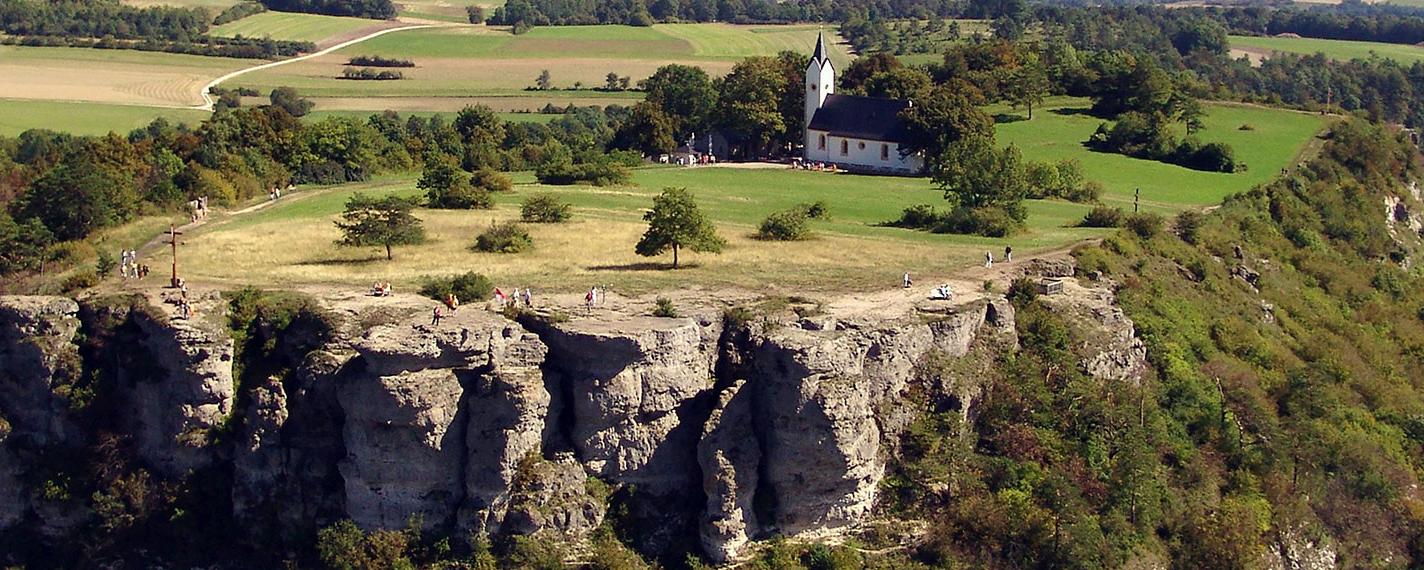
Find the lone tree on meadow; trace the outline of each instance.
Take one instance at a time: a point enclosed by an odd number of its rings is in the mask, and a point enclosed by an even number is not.
[[[376,199],[357,192],[348,200],[341,220],[334,222],[343,233],[343,238],[337,241],[337,245],[357,247],[384,246],[388,260],[392,259],[392,247],[396,245],[411,245],[421,243],[426,239],[422,221],[411,213],[417,202],[413,199],[390,196]]]
[[[698,207],[691,193],[685,188],[665,188],[660,195],[654,198],[653,208],[643,216],[650,226],[635,247],[637,255],[650,257],[662,254],[670,249],[673,254],[673,268],[679,267],[679,250],[684,247],[696,252],[720,253],[726,242],[716,232],[715,228]]]

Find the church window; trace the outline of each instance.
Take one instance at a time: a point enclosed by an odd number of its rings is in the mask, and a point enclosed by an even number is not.
[[[812,83],[811,88],[813,91],[817,90],[817,85]]]
[[[858,143],[858,150],[864,150],[866,145],[863,141]]]
[[[882,162],[889,159],[889,148],[888,144],[881,144],[880,153]]]
[[[848,146],[848,141],[842,139],[840,148],[840,152],[843,156],[848,154],[849,144]]]
[[[826,150],[826,135],[822,134],[818,138],[818,150]]]

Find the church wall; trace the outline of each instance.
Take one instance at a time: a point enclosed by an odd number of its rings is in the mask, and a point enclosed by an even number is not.
[[[901,158],[898,144],[828,135],[825,150],[819,148],[819,138],[824,132],[811,130],[809,134],[804,156],[807,161],[835,163],[841,168],[876,172],[891,172],[899,174],[920,174],[923,169],[923,162],[920,156],[912,155]],[[888,145],[888,160],[881,158],[881,144]],[[841,155],[841,141],[847,142],[847,154]]]

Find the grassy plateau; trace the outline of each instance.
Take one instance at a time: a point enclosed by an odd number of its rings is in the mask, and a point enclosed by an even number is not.
[[[216,222],[191,234],[186,257],[189,274],[206,280],[282,285],[313,283],[360,286],[379,279],[411,286],[423,276],[475,270],[506,284],[532,285],[543,290],[575,290],[593,283],[610,284],[626,291],[643,291],[696,284],[712,287],[773,288],[779,291],[873,289],[892,282],[906,269],[922,275],[948,274],[979,262],[984,253],[1012,245],[1020,255],[1066,247],[1104,231],[1073,227],[1090,206],[1054,200],[1029,201],[1029,229],[1008,239],[947,235],[880,226],[906,207],[919,204],[947,205],[928,179],[805,172],[776,167],[650,167],[636,168],[632,184],[618,187],[543,186],[527,174],[515,174],[515,191],[498,196],[496,209],[480,211],[419,210],[431,239],[424,245],[397,248],[395,260],[388,262],[377,248],[342,248],[333,244],[339,233],[332,223],[352,193],[418,195],[413,175],[387,177],[364,183],[321,188],[302,192],[257,212]],[[1241,174],[1213,174],[1083,149],[1082,144],[1098,122],[1076,112],[1085,102],[1065,98],[1028,120],[1000,124],[1001,142],[1018,144],[1028,159],[1078,158],[1090,177],[1106,184],[1105,202],[1131,209],[1133,188],[1142,187],[1144,210],[1166,213],[1218,203],[1227,194],[1243,191],[1294,163],[1322,123],[1320,117],[1262,108],[1212,105],[1203,139],[1229,141],[1253,168]],[[689,267],[678,271],[658,271],[667,260],[638,257],[632,248],[646,226],[640,217],[662,187],[689,187],[730,244],[722,255],[685,254]],[[528,226],[537,244],[534,251],[510,256],[470,251],[475,235],[494,222],[518,218],[518,204],[530,194],[549,192],[574,205],[574,220],[565,224]],[[765,242],[752,237],[758,223],[770,213],[818,199],[829,204],[831,219],[812,223],[816,238],[798,242]],[[1253,124],[1254,130],[1238,130],[1241,124]]]
[[[363,28],[380,23],[370,19],[309,14],[273,12],[269,11],[257,14],[213,28],[209,33],[214,36],[223,37],[233,37],[238,36],[284,40],[319,42],[328,38],[342,36]]]

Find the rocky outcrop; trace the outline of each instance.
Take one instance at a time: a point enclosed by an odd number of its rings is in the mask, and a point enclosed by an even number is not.
[[[1262,561],[1262,567],[1274,570],[1332,570],[1337,568],[1337,553],[1333,545],[1321,538],[1311,538],[1304,532],[1299,529],[1293,529],[1278,532],[1274,543],[1268,545]]]
[[[236,394],[233,373],[234,342],[224,328],[214,322],[200,319],[168,319],[158,311],[136,303],[131,310],[132,337],[126,339],[133,345],[111,349],[131,351],[119,371],[118,383],[124,387],[125,411],[120,414],[126,432],[132,436],[139,456],[160,473],[174,478],[212,464],[217,455],[208,445],[210,434],[230,418]]]
[[[346,456],[341,462],[347,515],[366,528],[388,528],[401,525],[412,515],[421,514],[428,526],[448,527],[464,505],[468,520],[488,521],[499,516],[488,511],[501,502],[499,496],[508,486],[490,482],[507,480],[517,461],[542,438],[541,417],[548,404],[537,377],[544,353],[541,342],[518,326],[490,313],[465,311],[438,328],[404,322],[376,327],[352,344],[359,356],[340,371],[338,398],[345,417],[343,434]],[[467,488],[475,504],[465,506]],[[479,417],[471,443],[472,418]]]
[[[567,539],[580,539],[600,525],[606,512],[606,497],[593,495],[589,490],[604,488],[600,482],[592,484],[583,466],[569,454],[560,454],[552,460],[545,460],[532,453],[522,460],[512,485],[510,501],[502,526],[503,534],[530,535],[547,531],[557,532]]]
[[[713,560],[726,561],[737,555],[759,529],[753,503],[756,494],[761,460],[760,443],[752,427],[751,391],[745,391],[746,381],[738,380],[721,392],[715,408],[706,423],[698,449],[698,458],[703,474],[703,490],[707,500],[700,522],[699,537],[704,550]]]
[[[721,328],[721,319],[664,318],[628,316],[602,321],[582,321],[542,326],[537,331],[550,350],[549,367],[560,385],[561,405],[567,406],[568,424],[559,427],[585,465],[596,475],[622,483],[636,484],[651,492],[681,490],[696,483],[695,452],[702,412],[695,410],[698,396],[711,393]]]
[[[225,328],[200,320],[174,320],[142,303],[79,306],[56,298],[0,302],[0,360],[21,364],[0,369],[0,414],[15,424],[0,435],[0,525],[23,516],[25,495],[9,451],[18,437],[57,437],[66,430],[59,408],[54,387],[77,373],[61,363],[80,360],[73,339],[86,310],[95,329],[108,331],[96,350],[112,360],[119,394],[115,420],[145,464],[170,481],[213,465],[231,469],[233,514],[244,524],[280,535],[309,535],[313,528],[346,517],[365,528],[398,528],[418,514],[427,528],[458,534],[521,535],[552,531],[577,540],[602,523],[611,489],[631,519],[649,530],[636,543],[655,550],[692,535],[714,560],[736,560],[753,540],[779,534],[809,536],[840,532],[869,518],[901,432],[922,409],[957,409],[967,420],[999,353],[1016,347],[1013,307],[1000,296],[951,305],[926,302],[895,315],[821,314],[808,307],[740,322],[712,312],[687,319],[613,315],[571,320],[524,318],[518,323],[485,311],[467,309],[432,327],[424,320],[429,300],[401,297],[382,300],[379,323],[362,318],[373,309],[366,299],[334,300],[334,321],[319,341],[253,337],[280,355],[280,365],[247,374],[240,410],[233,383],[234,345]],[[1045,300],[1094,335],[1084,366],[1104,379],[1131,380],[1145,367],[1144,350],[1107,289],[1085,289],[1069,281],[1066,294]],[[219,441],[206,437],[228,424],[235,430]]]
[[[10,437],[20,444],[31,446],[42,446],[72,437],[68,399],[61,395],[82,374],[81,361],[74,338],[80,327],[78,303],[67,298],[10,296],[0,298],[0,416],[9,426]]]

